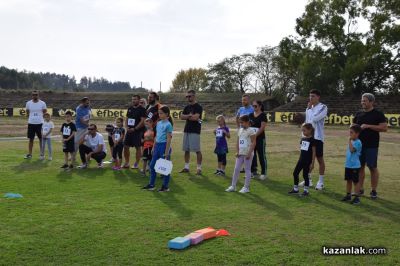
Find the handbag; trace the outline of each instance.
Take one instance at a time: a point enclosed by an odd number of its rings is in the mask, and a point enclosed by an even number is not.
[[[163,175],[170,175],[172,171],[173,165],[171,161],[161,158],[157,160],[155,166],[155,172],[160,174]]]

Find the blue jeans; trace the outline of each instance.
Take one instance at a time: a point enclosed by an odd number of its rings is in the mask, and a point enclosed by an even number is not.
[[[47,144],[48,150],[48,156],[51,157],[52,157],[52,147],[51,138],[42,138],[42,156],[46,155],[45,154],[45,148]]]
[[[165,157],[164,156],[166,147],[166,143],[156,143],[154,149],[151,162],[150,165],[150,181],[149,185],[154,186],[155,186],[155,182],[157,173],[156,173],[155,169],[155,165],[158,159],[163,158]],[[163,181],[163,187],[168,188],[169,183],[170,179],[170,175],[166,176],[164,176]],[[164,158],[166,159],[170,160],[171,149],[170,149],[168,158]]]

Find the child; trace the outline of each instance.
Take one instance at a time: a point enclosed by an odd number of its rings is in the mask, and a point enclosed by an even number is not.
[[[244,115],[239,118],[240,127],[238,131],[238,140],[236,144],[236,151],[237,149],[236,157],[237,157],[231,186],[224,191],[229,192],[234,192],[236,189],[236,185],[238,180],[239,174],[243,164],[245,169],[245,184],[239,192],[242,193],[246,193],[250,192],[249,188],[251,177],[251,167],[252,161],[254,154],[253,152],[256,144],[256,136],[254,130],[250,128],[250,120],[248,115]]]
[[[151,163],[152,157],[152,151],[154,144],[154,139],[155,135],[154,130],[154,124],[152,119],[148,117],[145,121],[146,130],[143,137],[143,157],[142,155],[143,163],[143,168],[141,172],[142,174],[146,175],[147,165],[150,160]]]
[[[68,110],[65,114],[65,118],[66,122],[64,123],[63,124],[60,131],[63,136],[62,143],[63,143],[64,161],[64,165],[60,167],[63,169],[67,169],[69,167],[71,170],[73,167],[73,162],[68,166],[69,155],[70,153],[72,159],[74,157],[75,149],[75,139],[76,127],[74,123],[72,121],[72,112]]]
[[[160,119],[157,123],[156,128],[156,140],[155,144],[153,148],[153,156],[150,165],[150,171],[151,175],[149,184],[143,187],[143,189],[150,190],[154,190],[156,177],[155,165],[158,159],[163,158],[170,160],[172,133],[173,130],[172,121],[170,117],[170,110],[167,106],[163,106],[158,110],[159,118]],[[162,187],[157,192],[168,192],[169,190],[168,184],[169,186],[170,175],[163,177],[163,183]]]
[[[52,161],[52,148],[51,139],[52,131],[54,127],[54,123],[51,121],[51,117],[49,113],[45,113],[43,116],[44,120],[44,122],[42,126],[42,154],[40,158],[42,160],[44,159],[45,149],[47,143],[48,151],[48,160]]]
[[[230,134],[229,129],[226,125],[225,118],[223,115],[220,115],[216,117],[216,122],[217,120],[218,127],[214,132],[214,133],[216,137],[216,147],[214,151],[217,155],[218,161],[218,166],[216,171],[214,174],[218,175],[225,176],[225,170],[227,162],[226,159],[226,155],[228,152],[228,147],[226,138],[230,138]]]
[[[114,125],[110,124],[107,124],[105,129],[108,134],[108,141],[110,149],[110,152],[113,157],[113,153],[114,143],[112,138],[112,134],[115,128]],[[114,163],[114,158],[112,157],[110,161],[107,163]]]
[[[113,131],[112,134],[112,140],[113,146],[112,153],[112,157],[115,163],[114,167],[111,169],[116,170],[121,170],[121,164],[123,149],[123,142],[125,135],[125,130],[123,126],[123,121],[124,121],[122,117],[118,117],[116,120],[116,126]]]
[[[359,176],[359,172],[361,167],[360,158],[362,146],[361,142],[358,138],[361,131],[361,127],[357,124],[350,125],[350,135],[347,149],[346,153],[345,172],[345,179],[347,183],[346,188],[346,192],[347,192],[346,196],[341,201],[349,201],[353,204],[359,204],[360,202],[359,195],[360,189]],[[351,201],[351,197],[352,183],[354,183],[354,192],[355,198]]]
[[[299,194],[299,173],[303,170],[303,176],[305,183],[303,192],[301,196],[309,196],[309,174],[313,170],[316,154],[316,143],[314,137],[314,129],[311,123],[304,123],[302,126],[302,130],[303,136],[300,142],[301,146],[300,147],[301,151],[300,156],[293,173],[294,181],[294,185],[292,190],[287,193],[292,194]]]

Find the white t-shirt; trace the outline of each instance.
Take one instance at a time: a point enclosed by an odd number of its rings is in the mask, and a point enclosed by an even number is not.
[[[102,144],[103,146],[103,147],[102,151],[106,153],[106,147],[103,136],[99,133],[97,132],[94,138],[90,135],[86,135],[84,139],[86,143],[87,146],[90,147],[93,151],[97,150],[98,146]]]
[[[31,124],[43,124],[44,121],[43,116],[43,109],[47,109],[46,103],[40,100],[37,101],[39,102],[33,102],[33,100],[31,100],[26,103],[26,110],[29,110],[29,116],[28,123]]]
[[[255,135],[256,134],[252,128],[246,128],[248,129],[240,128],[238,132],[239,144],[239,155],[248,155],[251,145],[251,136]]]
[[[51,130],[49,129],[54,129],[54,123],[52,121],[48,122],[44,121],[43,125],[42,126],[42,135],[44,136]],[[47,136],[47,138],[51,138],[52,132]]]

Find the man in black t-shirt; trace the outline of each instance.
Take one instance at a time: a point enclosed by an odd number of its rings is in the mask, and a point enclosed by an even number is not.
[[[146,112],[147,118],[149,118],[153,120],[153,123],[155,127],[159,119],[158,110],[160,107],[160,102],[159,104],[160,99],[159,95],[155,92],[150,92],[148,96],[148,104],[146,107]]]
[[[202,159],[202,155],[200,145],[200,137],[201,131],[202,115],[203,109],[201,105],[197,103],[196,98],[195,91],[190,89],[187,93],[186,97],[189,103],[184,109],[180,117],[182,120],[186,120],[184,129],[183,144],[183,150],[185,153],[185,167],[179,172],[184,173],[189,172],[190,152],[196,152],[197,158],[197,175],[201,175]]]
[[[140,97],[139,95],[134,95],[132,98],[132,105],[128,108],[125,122],[126,132],[124,143],[124,154],[125,162],[123,168],[129,168],[130,152],[130,147],[135,147],[136,151],[136,160],[132,168],[137,170],[140,159],[142,155],[141,144],[142,136],[144,132],[144,123],[146,116],[146,109],[139,105]]]
[[[375,109],[374,106],[375,99],[374,94],[366,93],[362,95],[361,106],[362,104],[363,112],[357,113],[353,121],[355,123],[360,125],[362,129],[359,138],[362,143],[362,150],[360,158],[361,166],[359,180],[361,186],[360,194],[364,193],[363,185],[365,177],[365,165],[367,165],[370,171],[371,177],[371,192],[370,194],[372,199],[377,199],[377,194],[376,190],[378,185],[379,173],[377,166],[378,150],[380,137],[379,132],[387,132],[387,120],[383,113]]]

